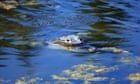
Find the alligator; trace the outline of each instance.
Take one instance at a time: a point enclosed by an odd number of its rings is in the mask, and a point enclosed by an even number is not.
[[[77,35],[66,35],[68,36],[63,36],[59,38],[52,41],[45,41],[42,43],[48,46],[46,47],[58,49],[63,49],[74,52],[95,52],[96,50],[96,48],[87,44],[82,38],[81,40],[81,37]]]
[[[73,52],[85,53],[89,53],[102,52],[109,52],[118,53],[133,54],[129,52],[129,51],[121,49],[114,47],[106,47],[98,48],[100,47],[91,46],[88,42],[84,42],[86,41],[78,35],[77,34],[75,35],[69,35],[60,37],[56,39],[50,41],[46,40],[40,41],[15,41],[11,44],[22,45],[28,45],[32,47],[39,45],[45,46],[52,49],[61,49]]]
[[[109,51],[110,53],[110,51],[114,53],[123,53],[127,54],[125,53],[129,54],[128,53],[130,54],[130,52],[126,50],[115,48],[117,47],[106,47],[98,48],[90,45],[83,39],[78,35],[66,35],[68,36],[63,36],[56,39],[52,41],[48,41],[46,40],[42,42],[39,42],[39,44],[42,44],[48,47],[48,48],[59,49],[63,49],[73,52],[88,53],[92,53],[92,52],[94,53],[100,51],[98,52],[102,52],[103,50],[103,52],[107,51],[107,52]],[[33,43],[31,44],[38,44],[38,42],[36,43],[31,42]]]

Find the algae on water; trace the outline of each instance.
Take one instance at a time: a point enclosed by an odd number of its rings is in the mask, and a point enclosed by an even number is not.
[[[140,81],[140,73],[133,73],[132,75],[131,73],[128,77],[129,80],[136,81]]]
[[[22,78],[17,80],[15,83],[16,84],[34,84],[38,81],[42,79],[38,77],[32,78],[28,80],[24,77],[22,77]]]
[[[52,75],[53,79],[64,81],[69,80],[84,80],[84,84],[88,84],[86,83],[90,84],[91,81],[104,81],[110,79],[108,77],[100,76],[96,75],[99,74],[115,70],[116,65],[115,67],[106,68],[108,67],[100,66],[95,66],[91,64],[78,64],[80,65],[76,65],[71,68],[73,69],[68,70],[70,69],[66,70],[65,70],[61,73],[63,74],[57,75]]]

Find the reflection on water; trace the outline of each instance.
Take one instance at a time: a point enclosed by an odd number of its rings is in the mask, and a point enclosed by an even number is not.
[[[118,21],[117,20],[122,20],[126,18],[127,18],[127,14],[121,9],[116,7],[110,7],[112,6],[108,5],[108,2],[103,1],[99,1],[97,0],[96,2],[92,2],[82,3],[87,5],[90,6],[90,9],[82,9],[83,14],[84,13],[88,13],[86,14],[92,13],[98,17],[99,17],[99,21],[95,23],[89,25],[94,29],[88,31],[92,32],[91,33],[91,36],[94,38],[91,38],[91,41],[95,41],[97,42],[93,44],[98,44],[98,46],[118,46],[122,44],[120,43],[127,41],[123,36],[125,36],[125,33],[121,31],[125,30],[125,32],[127,28],[123,27],[122,28],[122,23],[118,23],[120,22]],[[108,19],[108,17],[111,18],[117,19],[116,20],[117,21],[111,21],[113,20]]]
[[[138,6],[139,0],[128,1],[130,0],[115,0],[111,1],[105,0],[80,0],[76,1],[70,0],[55,1],[51,0],[38,0],[38,2],[45,3],[40,5],[25,5],[19,6],[14,9],[7,10],[0,8],[0,74],[0,78],[7,80],[11,80],[7,83],[13,82],[23,76],[29,77],[39,76],[45,80],[42,81],[54,81],[51,75],[54,74],[58,74],[64,70],[69,68],[75,65],[87,63],[92,64],[99,66],[105,66],[107,67],[118,66],[118,70],[102,74],[97,74],[100,76],[115,78],[117,81],[113,84],[131,83],[126,78],[129,74],[134,73],[139,73],[139,68],[140,68],[138,60],[139,58],[139,51],[140,47],[139,40],[140,42],[139,35],[140,37],[139,23],[140,22],[139,11],[140,7]],[[44,40],[50,40],[58,38],[58,37],[70,34],[81,33],[85,33],[87,42],[93,46],[100,47],[117,47],[121,49],[127,50],[133,53],[131,55],[119,53],[118,54],[106,52],[102,53],[99,52],[95,53],[74,53],[64,50],[56,50],[47,48],[47,46],[30,46],[27,42],[35,40],[41,41]],[[73,81],[71,82],[81,83],[81,81]],[[27,3],[29,1],[23,0]],[[126,70],[127,67],[130,70]],[[9,73],[11,75],[5,75]],[[119,79],[121,75],[122,79]],[[104,82],[98,82],[102,84]],[[22,2],[22,0],[17,1]],[[108,84],[108,82],[104,83]]]

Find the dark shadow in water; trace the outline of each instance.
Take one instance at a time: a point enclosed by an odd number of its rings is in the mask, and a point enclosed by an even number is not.
[[[47,13],[54,10],[55,6],[57,6],[57,3],[52,3],[55,2],[50,0],[46,1],[40,1],[41,4],[39,5],[35,5],[39,2],[33,3],[36,1],[34,0],[25,0],[23,1],[19,0],[16,2],[24,4],[24,5],[17,6],[17,8],[8,10],[0,8],[0,52],[1,58],[6,58],[7,55],[12,55],[16,60],[14,61],[21,61],[25,63],[23,64],[19,64],[19,66],[30,67],[33,65],[30,62],[30,57],[37,56],[37,50],[41,49],[39,48],[32,47],[27,43],[29,42],[37,39],[41,37],[33,36],[32,36],[36,31],[37,33],[39,29],[42,25],[48,26],[47,22],[48,22],[53,21],[50,19],[47,21],[48,17],[44,15],[43,14],[43,13]],[[2,64],[7,61],[5,60],[10,60],[10,58],[4,60],[3,63],[0,63],[2,67],[3,66],[8,66],[8,64],[4,65]],[[22,43],[18,44],[18,42],[28,42],[26,43]],[[50,6],[54,6],[54,7],[50,7]],[[44,6],[45,8],[45,9],[43,8]],[[52,14],[51,12],[50,16]],[[0,59],[1,60],[3,60],[4,59]],[[44,2],[46,3],[41,3]],[[36,29],[37,27],[38,29]],[[45,18],[47,19],[44,19]]]
[[[5,56],[10,55],[14,56],[12,57],[15,58],[19,59],[17,60],[23,61],[26,66],[31,66],[30,61],[28,58],[28,57],[35,56],[37,56],[32,52],[29,50],[34,50],[34,48],[33,48],[28,44],[20,44],[19,46],[17,42],[20,41],[28,41],[32,40],[31,36],[35,30],[36,29],[34,29],[31,27],[25,25],[27,24],[23,25],[21,24],[13,21],[9,21],[9,19],[2,17],[0,19],[1,24],[0,22],[0,55],[1,59],[0,60],[4,60],[1,62],[7,61],[5,60],[10,60],[10,57],[9,59],[5,59],[8,58]],[[8,12],[4,14],[7,15],[5,14],[13,15],[15,14],[15,12],[6,11]],[[0,67],[3,67],[8,66],[6,62],[6,65],[2,64],[1,65]],[[18,57],[13,57],[15,56],[16,56]],[[10,17],[9,15],[8,17]]]
[[[127,26],[124,26],[123,23],[120,22],[120,20],[125,20],[129,18],[129,16],[125,11],[120,8],[114,6],[113,8],[110,4],[110,7],[109,5],[111,2],[110,3],[106,1],[96,0],[94,1],[90,1],[85,3],[83,2],[82,4],[88,7],[89,7],[89,9],[81,8],[81,10],[83,13],[96,15],[99,19],[99,21],[95,23],[89,25],[93,28],[92,30],[88,30],[89,33],[90,31],[90,38],[87,40],[93,42],[92,46],[93,45],[99,47],[117,47],[122,46],[120,47],[124,46],[123,47],[126,45],[122,44],[128,41],[128,39],[124,37],[128,34],[126,32],[130,29],[127,29]],[[107,19],[109,18],[107,17],[111,18],[113,18],[111,19]],[[116,19],[114,20],[116,21],[112,20],[112,19]],[[127,44],[126,46],[128,46]]]

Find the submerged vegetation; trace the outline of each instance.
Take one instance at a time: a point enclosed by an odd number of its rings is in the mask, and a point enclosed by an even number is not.
[[[136,74],[132,73],[134,74],[130,74],[128,77],[129,80],[136,81],[140,81],[140,73],[134,73]]]
[[[126,50],[120,49],[119,49],[115,47],[104,47],[101,49],[106,51],[107,50],[113,51],[111,52],[116,53],[122,53],[126,54],[130,54],[132,53]]]
[[[6,1],[0,1],[0,8],[8,10],[19,7],[20,6],[33,6],[37,5],[35,6],[44,4],[46,3],[40,3],[34,0],[31,0],[30,2],[30,0],[26,2],[22,3],[21,3],[18,1],[12,0],[8,1],[4,0]]]
[[[38,81],[42,79],[38,77],[29,79],[30,80],[26,80],[23,76],[22,78],[16,81],[15,84],[34,84]]]
[[[9,9],[16,8],[16,6],[14,5],[6,4],[2,2],[0,2],[0,6],[1,8],[9,10]]]
[[[56,81],[55,82],[51,82],[47,81],[44,83],[42,84],[71,84],[75,83],[72,81],[77,80],[82,80],[85,82],[81,84],[92,84],[92,82],[101,81],[107,81],[115,83],[115,82],[121,80],[116,78],[115,79],[112,75],[112,77],[104,76],[101,74],[109,73],[113,73],[121,68],[122,65],[119,66],[117,65],[110,67],[103,66],[99,66],[92,64],[78,64],[73,66],[69,69],[65,70],[63,70],[61,74],[55,75],[57,74],[53,75],[52,74],[52,78]],[[38,78],[32,78],[28,80],[25,79],[27,78],[22,77],[24,78],[22,78],[18,80],[17,80],[15,84],[34,84],[38,81],[44,80],[43,79],[36,77]],[[127,80],[136,81],[140,81],[140,73],[132,73],[134,74],[129,74],[127,78],[129,79]],[[129,57],[125,57],[127,58],[123,58],[123,61],[121,57],[120,61],[124,62],[133,64],[132,60],[130,59],[129,58],[129,62],[127,61]],[[140,58],[136,56],[133,58],[139,59],[140,59]],[[137,61],[137,63],[140,63],[140,62]]]
[[[140,5],[139,7],[140,0],[1,0],[0,3],[0,84],[95,84],[140,84],[140,42],[140,28],[140,11],[139,13]],[[64,47],[56,49],[48,48],[47,44],[41,45],[41,42],[48,41],[52,41],[60,37],[74,34],[79,35],[86,40],[82,41],[88,46],[84,46],[81,48],[87,48],[91,46],[97,49],[97,52],[93,52],[89,53],[81,51],[82,52],[72,52],[72,47]]]
[[[43,84],[76,84],[73,82],[77,80],[81,80],[84,82],[81,84],[92,84],[92,82],[103,81],[107,81],[114,83],[117,81],[121,80],[119,79],[118,79],[112,76],[112,77],[105,76],[102,74],[109,73],[113,73],[118,70],[119,70],[121,66],[116,65],[116,66],[109,67],[103,66],[97,66],[96,64],[96,66],[92,64],[77,64],[79,65],[75,65],[70,68],[71,69],[63,70],[61,74],[55,75],[57,74],[52,75],[53,80],[55,80],[54,82],[48,81],[46,81],[42,78],[38,77],[31,78],[25,77],[21,77],[21,78],[16,80],[15,83],[16,84],[37,84],[41,81],[45,81],[45,82],[40,83]],[[129,74],[128,77],[125,78],[128,78],[124,80],[139,81],[140,81],[140,73],[131,73],[133,74]],[[0,83],[2,83],[6,82],[6,80],[0,79]],[[126,62],[125,60],[124,62]]]
[[[111,68],[107,68],[103,67],[95,66],[91,64],[81,64],[73,66],[74,70],[64,70],[62,74],[63,75],[53,75],[52,77],[55,79],[64,81],[65,80],[84,80],[85,82],[96,81],[101,81],[108,80],[108,77],[96,76],[96,74],[110,71],[111,70],[113,69]]]

